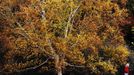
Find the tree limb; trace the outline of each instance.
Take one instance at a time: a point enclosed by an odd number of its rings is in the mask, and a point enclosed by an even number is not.
[[[0,73],[5,74],[20,73],[25,72],[32,70],[35,70],[41,67],[45,64],[47,63],[50,58],[50,57],[47,59],[45,59],[47,60],[42,63],[38,65],[33,67],[27,68],[20,70],[16,70],[13,72],[4,72],[0,71]]]
[[[85,68],[85,66],[74,65],[69,63],[65,62],[66,65],[72,67],[81,68]]]
[[[26,30],[22,27],[20,23],[16,22],[19,27],[23,32],[24,35],[22,36],[25,36],[26,39],[33,41],[29,35],[27,34]],[[40,49],[38,50],[44,51],[48,56],[49,54],[49,58],[51,56],[52,58],[52,55],[47,52],[44,48],[37,44],[37,47]]]
[[[65,39],[67,37],[69,28],[70,23],[72,19],[73,18],[80,7],[80,5],[72,12],[71,13],[68,19],[67,25],[65,29]]]
[[[47,60],[37,66],[32,67],[21,70],[16,70],[16,72],[23,72],[31,70],[34,70],[41,67],[45,64],[47,63],[50,58],[47,58],[49,59],[45,59]]]

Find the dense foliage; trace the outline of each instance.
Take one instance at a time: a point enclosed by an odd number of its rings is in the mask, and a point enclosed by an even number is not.
[[[129,54],[128,50],[125,46],[125,42],[123,36],[121,26],[123,26],[126,24],[124,22],[128,16],[127,9],[125,9],[126,0],[121,0],[121,2],[108,0],[45,0],[5,0],[1,0],[0,5],[0,56],[0,60],[1,58],[0,65],[2,65],[0,69],[2,73],[16,73],[25,72],[25,71],[38,69],[37,71],[46,73],[48,71],[53,71],[60,75],[66,70],[70,71],[74,68],[82,72],[86,72],[87,74],[100,75],[115,75],[115,74],[120,66],[126,63]]]

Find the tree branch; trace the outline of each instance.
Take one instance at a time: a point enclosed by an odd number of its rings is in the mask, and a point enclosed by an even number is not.
[[[72,67],[81,68],[85,68],[85,66],[74,65],[69,63],[65,62],[66,65]]]
[[[19,27],[23,32],[24,35],[22,36],[25,36],[26,39],[33,41],[29,35],[27,34],[26,30],[22,27],[20,23],[16,22]],[[39,49],[39,50],[43,51],[48,55],[52,57],[54,57],[52,55],[47,52],[44,48],[37,44],[37,46]]]
[[[69,28],[70,23],[72,19],[75,15],[77,11],[80,7],[80,5],[72,12],[71,13],[68,19],[67,25],[65,29],[65,39],[67,37]]]
[[[28,71],[37,69],[41,67],[45,64],[47,63],[50,58],[50,57],[47,59],[45,59],[47,60],[42,63],[38,65],[33,67],[27,68],[20,70],[16,70],[13,72],[4,72],[0,71],[1,74],[11,74],[16,73],[20,73]]]
[[[37,66],[32,67],[21,70],[16,70],[16,72],[23,72],[31,70],[34,70],[41,67],[45,64],[47,63],[50,58],[47,58],[49,59],[45,59],[47,60]]]
[[[50,39],[48,39],[48,44],[51,50],[51,53],[54,54],[54,57],[56,53],[55,52],[52,46]]]
[[[29,40],[30,39],[31,39],[29,35],[28,35],[26,31],[19,22],[16,22],[16,23],[23,32],[24,35],[22,35],[26,37],[25,38]]]

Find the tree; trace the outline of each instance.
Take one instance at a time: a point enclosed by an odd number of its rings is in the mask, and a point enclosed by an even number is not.
[[[3,1],[0,6],[5,9],[8,14],[4,14],[4,10],[2,13],[3,14],[7,17],[4,23],[8,23],[6,24],[10,26],[5,30],[8,30],[6,37],[8,38],[12,46],[4,55],[5,62],[2,71],[8,73],[21,72],[38,69],[41,71],[52,71],[54,67],[54,71],[59,75],[62,75],[63,71],[72,67],[76,69],[80,70],[80,68],[84,71],[86,70],[87,73],[96,75],[101,74],[107,74],[111,75],[116,73],[117,69],[120,65],[124,64],[127,59],[129,53],[125,47],[125,43],[123,37],[120,33],[121,30],[120,27],[127,16],[127,10],[119,7],[117,3],[112,2],[109,0],[96,1],[90,0],[80,0],[82,1],[74,0],[46,0],[48,1],[40,0],[14,0],[12,1]],[[5,4],[8,5],[10,6],[5,6]]]

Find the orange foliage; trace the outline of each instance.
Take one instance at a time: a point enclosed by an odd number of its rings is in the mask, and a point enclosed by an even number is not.
[[[3,7],[3,11],[2,9],[0,13],[5,14],[0,17],[0,32],[1,36],[0,41],[4,37],[9,40],[9,43],[4,40],[5,45],[3,47],[9,48],[3,56],[5,62],[2,68],[3,71],[10,72],[14,72],[17,70],[21,70],[38,65],[45,61],[49,57],[51,57],[51,61],[48,61],[46,66],[39,69],[42,71],[51,70],[51,68],[55,67],[55,71],[66,70],[66,66],[71,66],[68,69],[73,66],[77,68],[79,65],[86,68],[89,71],[91,71],[91,74],[97,75],[106,74],[115,74],[119,66],[125,63],[129,54],[129,53],[125,47],[125,43],[123,37],[120,33],[121,31],[120,26],[124,24],[124,20],[126,20],[127,16],[127,10],[123,7],[121,8],[116,2],[112,2],[109,0],[85,0],[81,1],[75,0],[50,0],[43,2],[36,0],[16,0],[10,1],[4,1],[0,4],[0,8]],[[125,0],[120,3],[125,5]],[[101,71],[102,70],[105,72],[101,73]]]

